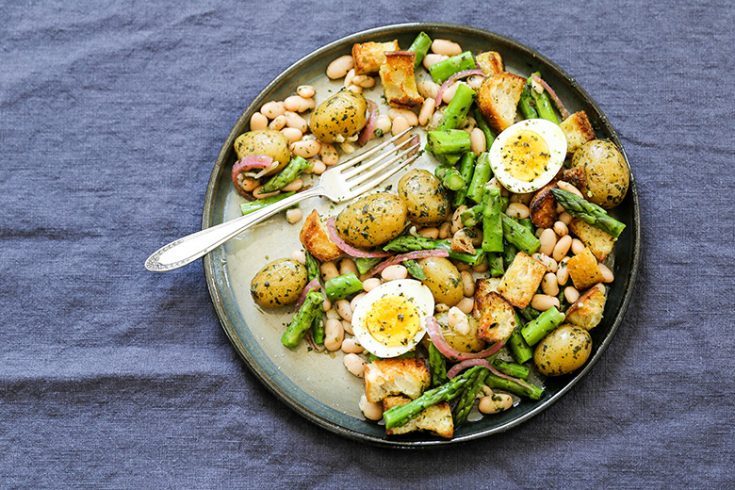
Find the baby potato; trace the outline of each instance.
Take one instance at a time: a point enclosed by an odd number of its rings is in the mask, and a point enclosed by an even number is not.
[[[290,160],[291,156],[288,139],[279,131],[267,129],[250,131],[237,137],[234,143],[234,148],[239,160],[250,155],[266,155],[279,163],[278,167],[268,172],[270,174],[280,171]]]
[[[357,134],[366,125],[366,115],[367,103],[362,94],[357,94],[347,90],[341,90],[319,104],[310,116],[309,125],[312,133],[320,140],[325,143],[340,142],[344,139]]]
[[[569,324],[563,324],[545,337],[536,347],[534,354],[534,362],[540,373],[547,376],[557,376],[571,373],[581,367],[587,360],[591,354],[592,340],[590,335],[585,329]]]
[[[628,190],[630,178],[629,168],[622,154],[611,141],[595,139],[583,144],[574,154],[572,160],[572,168],[580,168],[584,170],[586,179],[586,188],[584,192],[590,201],[607,209],[613,208],[622,202]]]
[[[422,282],[430,289],[437,303],[443,303],[449,306],[453,306],[463,299],[463,289],[461,276],[458,270],[452,262],[443,257],[429,257],[420,260],[419,263],[426,277]]]
[[[307,272],[305,266],[299,262],[289,259],[278,259],[267,264],[254,276],[251,282],[251,292],[257,304],[264,308],[273,308],[294,303],[296,302],[307,283]]]
[[[453,348],[461,352],[477,352],[483,349],[487,344],[479,338],[477,333],[479,326],[478,321],[473,317],[469,315],[469,329],[467,333],[463,334],[448,326],[448,313],[439,313],[436,317],[438,323],[441,329],[443,335],[448,344]]]
[[[398,186],[398,193],[405,200],[408,210],[408,215],[411,222],[420,226],[434,226],[446,221],[449,217],[451,209],[448,197],[439,180],[427,170],[415,169],[406,173],[400,180]]]
[[[335,223],[337,231],[342,239],[349,244],[356,247],[374,247],[385,243],[397,237],[405,229],[407,222],[407,211],[405,201],[393,194],[383,192],[369,195],[359,199],[346,207],[338,216]]]

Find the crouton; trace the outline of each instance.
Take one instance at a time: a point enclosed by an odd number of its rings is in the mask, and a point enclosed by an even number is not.
[[[330,239],[317,211],[313,210],[306,219],[300,233],[300,240],[308,252],[320,261],[329,261],[334,260],[342,255],[342,251]]]
[[[486,295],[482,295],[480,291],[476,289],[475,296],[474,309],[477,310],[476,316],[479,320],[478,336],[489,343],[504,342],[508,339],[516,327],[515,309],[498,293],[492,292]]]
[[[476,281],[475,296],[479,295],[486,296],[492,292],[496,292],[498,287],[503,280],[500,278],[483,278]]]
[[[584,194],[586,194],[587,184],[587,179],[585,170],[581,167],[574,167],[572,168],[565,168],[557,175],[558,179],[573,185]]]
[[[479,108],[491,127],[499,132],[512,125],[515,119],[518,104],[525,82],[524,78],[514,74],[503,72],[486,78],[479,90],[477,100]]]
[[[417,398],[430,384],[430,372],[424,361],[420,359],[378,359],[366,365],[364,373],[366,396],[369,402],[376,403],[382,401],[386,396],[395,395],[405,395],[412,399]]]
[[[413,107],[421,105],[425,99],[418,93],[417,86],[414,74],[414,65],[415,53],[404,51],[396,51],[385,53],[385,63],[381,65],[379,71],[385,97],[387,101],[391,106],[400,107]]]
[[[615,238],[604,231],[589,224],[579,219],[573,219],[569,225],[570,231],[588,247],[597,260],[601,262],[612,252],[615,244]]]
[[[416,416],[409,420],[406,424],[386,430],[386,435],[400,435],[420,430],[427,431],[444,438],[451,439],[454,434],[454,424],[450,405],[446,402],[442,402],[428,407],[422,411]],[[383,401],[384,412],[396,406],[400,406],[410,402],[410,399],[402,396],[388,396]]]
[[[603,281],[603,277],[599,269],[597,259],[587,246],[582,252],[570,258],[567,263],[567,268],[574,284],[575,288],[581,291]]]
[[[492,76],[503,72],[504,68],[502,58],[498,52],[492,51],[489,51],[478,54],[475,58],[476,63],[486,76]]]
[[[506,271],[497,290],[509,303],[519,308],[524,308],[530,304],[532,298],[536,293],[546,271],[546,266],[523,252],[519,252],[515,257],[513,261]]]
[[[381,66],[386,61],[385,53],[391,51],[398,51],[400,48],[397,40],[383,43],[373,42],[359,43],[353,44],[352,52],[355,74],[357,75],[374,73],[378,72]]]
[[[584,143],[595,138],[595,132],[585,112],[579,111],[567,117],[564,121],[559,124],[565,136],[567,141],[567,153],[572,154]]]
[[[605,293],[599,288],[594,287],[590,289],[577,300],[567,311],[565,321],[585,329],[590,330],[598,325],[602,320],[606,299]]]
[[[531,221],[536,227],[543,228],[551,228],[556,220],[558,215],[556,210],[557,204],[556,200],[551,191],[557,185],[553,182],[545,186],[536,192],[531,200],[529,206],[531,213]]]

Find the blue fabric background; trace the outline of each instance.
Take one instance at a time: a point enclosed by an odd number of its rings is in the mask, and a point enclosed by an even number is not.
[[[675,2],[564,2],[396,1],[307,3],[290,0],[258,3],[173,2],[169,3],[5,1],[0,6],[0,274],[0,487],[283,487],[461,487],[735,487],[733,344],[735,340],[733,263],[735,254],[733,143],[735,11],[728,1]],[[643,259],[635,296],[626,319],[601,363],[574,390],[541,416],[503,435],[444,451],[404,452],[381,450],[345,440],[312,426],[268,393],[241,363],[220,328],[207,292],[200,263],[162,276],[144,272],[145,256],[166,241],[199,229],[205,186],[219,147],[243,108],[279,72],[315,48],[349,33],[383,24],[422,20],[463,23],[509,35],[553,58],[591,93],[621,134],[640,188],[643,225]]]

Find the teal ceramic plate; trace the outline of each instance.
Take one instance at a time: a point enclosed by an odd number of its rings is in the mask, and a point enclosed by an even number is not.
[[[254,304],[249,293],[249,280],[267,260],[288,256],[299,247],[298,228],[287,224],[280,216],[242,234],[204,259],[205,273],[212,300],[223,328],[239,355],[255,375],[282,401],[309,420],[326,429],[347,437],[383,446],[404,447],[426,447],[459,443],[504,431],[525,421],[549,407],[590,371],[602,355],[620,324],[632,293],[639,259],[639,223],[638,200],[635,182],[631,179],[631,187],[624,203],[613,213],[628,226],[617,244],[614,271],[617,278],[610,291],[602,324],[592,331],[594,346],[591,358],[583,369],[571,376],[547,380],[545,397],[537,402],[524,401],[515,409],[459,427],[453,440],[441,440],[422,434],[400,439],[387,439],[383,427],[363,419],[357,406],[363,383],[342,368],[341,353],[317,355],[306,351],[305,346],[293,352],[281,347],[279,338],[289,314],[264,314]],[[572,112],[582,109],[586,111],[600,138],[609,138],[622,148],[619,138],[603,113],[585,91],[556,65],[535,51],[509,38],[469,27],[441,24],[403,24],[372,29],[343,38],[317,50],[295,63],[268,85],[241,115],[223,145],[210,178],[204,204],[203,227],[207,228],[238,216],[241,199],[233,189],[229,176],[235,157],[232,145],[235,138],[246,130],[251,114],[269,100],[282,100],[303,83],[317,86],[319,95],[325,86],[338,87],[337,82],[329,82],[324,75],[327,64],[338,56],[350,53],[354,42],[397,40],[404,47],[408,47],[418,32],[425,31],[433,38],[450,39],[475,52],[494,50],[501,53],[509,71],[526,74],[539,69]],[[325,202],[315,199],[302,203],[302,209],[328,209]]]

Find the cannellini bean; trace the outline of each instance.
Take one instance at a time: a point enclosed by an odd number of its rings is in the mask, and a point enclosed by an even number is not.
[[[283,114],[286,119],[286,126],[290,128],[298,129],[302,134],[306,133],[308,129],[308,125],[305,119],[301,116],[294,112],[288,111]]]
[[[342,258],[339,265],[340,274],[345,274],[352,273],[357,274],[357,268],[355,263],[352,259],[348,258]]]
[[[271,196],[277,195],[280,191],[268,192],[263,192],[263,186],[259,186],[252,191],[253,196],[257,199],[265,198]]]
[[[603,283],[599,283],[597,284],[591,288],[590,289],[596,288],[596,289],[600,290],[603,294],[607,294],[606,292],[606,288]]]
[[[298,95],[304,98],[310,98],[314,97],[315,93],[316,92],[314,87],[309,85],[302,85],[297,87],[296,91]]]
[[[439,228],[439,233],[438,238],[440,239],[444,239],[448,238],[451,234],[451,230],[452,226],[451,222],[444,222]]]
[[[250,131],[266,129],[268,126],[268,118],[260,112],[256,112],[251,116],[250,123]]]
[[[355,75],[355,71],[354,69],[350,69],[345,76],[344,81],[344,87],[349,87],[352,83],[353,78],[354,80]]]
[[[475,281],[473,275],[467,271],[461,272],[461,277],[463,288],[463,293],[465,297],[473,297],[475,290]]]
[[[344,337],[344,329],[340,320],[330,318],[325,321],[325,332],[324,345],[326,349],[333,352],[339,350],[342,344]]]
[[[286,110],[284,106],[283,102],[271,101],[264,104],[261,108],[260,112],[264,115],[269,119],[274,119],[279,116],[284,114]]]
[[[551,296],[557,296],[559,293],[558,281],[557,277],[555,273],[547,272],[544,276],[542,282],[542,289],[545,294]]]
[[[353,312],[354,312],[361,299],[365,296],[366,293],[361,293],[357,295],[350,301],[350,307]]]
[[[240,186],[245,192],[250,192],[257,188],[259,185],[259,181],[255,179],[249,178],[245,178],[244,177],[241,183]]]
[[[339,315],[335,309],[328,309],[330,310],[325,310],[326,316],[328,320],[331,319],[335,319],[339,321],[340,319]]]
[[[311,173],[312,173],[316,175],[321,175],[326,169],[326,165],[320,160],[319,160],[313,159],[315,160],[311,160],[311,165],[310,169]]]
[[[556,213],[560,214],[564,212],[565,212],[565,208],[560,204],[557,204],[556,207]]]
[[[447,56],[453,56],[461,54],[462,50],[461,46],[457,43],[448,40],[442,39],[434,39],[431,46],[431,51],[434,53]]]
[[[351,322],[344,320],[342,320],[342,324],[344,329],[347,334],[354,335],[353,327],[352,326]]]
[[[323,143],[320,150],[320,157],[323,163],[327,166],[332,166],[336,165],[339,161],[339,155],[335,147],[331,144]]]
[[[407,121],[410,126],[416,126],[418,123],[418,118],[416,114],[410,110],[406,109],[395,108],[391,108],[388,113],[389,116],[392,120],[399,116],[403,117]]]
[[[425,56],[423,60],[423,66],[428,70],[435,64],[448,58],[448,56],[440,54],[430,53]]]
[[[537,294],[533,296],[531,302],[531,306],[535,309],[541,311],[545,311],[553,307],[559,308],[560,306],[559,300],[556,297],[544,294]]]
[[[563,181],[559,181],[558,180],[557,185],[559,188],[568,192],[571,192],[583,198],[584,197],[582,193],[578,188],[571,184],[567,182]]]
[[[446,312],[449,310],[449,306],[443,303],[436,303],[435,306],[435,311],[439,313]]]
[[[348,142],[344,142],[340,143],[340,148],[342,152],[348,155],[349,155],[355,152],[357,148],[352,143]]]
[[[488,262],[484,262],[484,263],[477,265],[473,266],[472,269],[474,272],[481,273],[487,272],[489,268]]]
[[[486,150],[486,140],[484,132],[479,128],[476,127],[471,130],[470,135],[471,145],[471,149],[476,156],[482,153]]]
[[[382,271],[381,276],[385,281],[390,281],[395,280],[406,279],[408,275],[408,271],[406,267],[400,264],[392,265],[387,267]]]
[[[572,216],[568,213],[566,212],[562,212],[559,216],[559,221],[563,222],[564,224],[568,225],[570,224],[572,220]]]
[[[309,98],[305,98],[298,95],[288,96],[284,101],[284,106],[288,112],[289,111],[301,113],[314,108],[315,107],[315,103],[314,99]]]
[[[286,219],[289,224],[295,224],[302,220],[303,212],[298,208],[293,208],[295,209],[290,209],[286,211]]]
[[[353,68],[354,64],[353,59],[351,55],[344,55],[333,60],[328,66],[326,70],[327,76],[331,79],[337,79],[345,77],[348,71]]]
[[[511,216],[509,217],[524,219],[530,217],[530,210],[528,206],[519,202],[514,202],[509,204],[506,210],[506,215]]]
[[[567,224],[562,221],[559,220],[554,223],[553,228],[554,232],[560,237],[566,236],[569,232]]]
[[[461,214],[469,208],[465,205],[460,205],[455,211],[452,217],[451,226],[450,230],[452,235],[457,232],[464,227],[464,226],[461,220]]]
[[[318,140],[302,140],[290,144],[290,149],[292,153],[305,159],[313,157],[320,153],[321,145]]]
[[[603,278],[603,282],[606,283],[612,283],[614,280],[614,275],[611,269],[606,266],[605,264],[599,263],[598,266],[600,272]]]
[[[283,192],[295,192],[300,190],[303,186],[303,180],[299,178],[297,178],[282,188]]]
[[[306,259],[305,253],[303,249],[299,249],[292,252],[291,257],[292,259],[301,263],[305,263]]]
[[[442,121],[443,119],[443,112],[441,111],[435,111],[433,115],[432,116],[431,120],[427,127],[430,129],[437,128]]]
[[[336,315],[336,311],[335,313],[334,310],[330,309],[332,308],[331,302],[329,299],[325,299],[323,303],[323,308],[324,312],[328,314],[331,312],[332,312]]]
[[[571,248],[572,254],[576,255],[584,251],[585,247],[584,243],[580,240],[576,238],[572,240]]]
[[[434,98],[429,97],[424,100],[422,107],[419,113],[418,120],[419,125],[426,126],[430,122],[435,110],[436,102]]]
[[[430,79],[422,79],[417,82],[417,89],[420,94],[425,98],[435,98],[438,92],[440,85],[434,82]]]
[[[556,235],[552,229],[547,228],[542,231],[539,237],[540,242],[540,246],[539,251],[543,254],[550,256],[552,255],[557,242]]]
[[[556,273],[557,277],[557,281],[559,285],[564,285],[567,283],[569,276],[567,265],[568,258],[564,258],[559,262],[557,271]]]
[[[456,93],[459,84],[464,83],[460,81],[457,81],[448,88],[442,95],[442,99],[444,103],[449,104]]]
[[[391,129],[392,125],[392,121],[388,115],[382,114],[384,115],[380,115],[376,118],[375,125],[376,130],[380,130],[383,134],[387,134]]]
[[[510,395],[503,393],[494,393],[491,395],[482,397],[479,402],[478,407],[480,412],[486,415],[495,414],[510,409],[513,405],[513,400]]]
[[[418,231],[418,234],[424,237],[432,239],[437,239],[439,235],[439,229],[435,227],[428,227],[422,229]]]
[[[341,348],[342,351],[348,354],[357,354],[361,353],[365,350],[354,337],[352,338],[348,338],[343,341]]]
[[[368,292],[377,287],[381,285],[382,281],[378,278],[369,278],[363,281],[363,287],[366,292]]]
[[[286,126],[287,122],[287,120],[285,116],[284,115],[280,115],[271,121],[269,125],[268,124],[269,129],[278,131],[282,129]]]
[[[344,299],[336,300],[335,307],[340,316],[343,320],[352,321],[352,311],[349,300]]]
[[[456,261],[455,266],[460,272],[467,271],[472,271],[472,267],[468,264],[461,262],[457,262]]]
[[[535,253],[532,257],[540,262],[546,266],[548,272],[556,272],[558,269],[558,263],[552,258],[544,254],[540,253]]]
[[[364,393],[360,396],[359,407],[366,419],[373,421],[378,421],[382,419],[383,415],[383,411],[382,404],[378,403],[372,403],[368,401]]]
[[[557,242],[553,250],[552,256],[554,260],[559,261],[564,258],[567,254],[572,244],[573,238],[569,235],[565,235],[560,238]]]
[[[366,75],[357,75],[352,79],[351,83],[359,86],[363,88],[370,88],[374,87],[376,82],[374,78]]]
[[[572,286],[567,286],[564,290],[564,296],[566,300],[569,304],[573,304],[574,303],[579,299],[580,295],[580,294],[577,289]]]
[[[460,309],[463,313],[468,314],[472,312],[474,305],[474,299],[471,297],[465,297],[455,306]]]
[[[410,126],[409,122],[405,118],[401,116],[397,116],[393,119],[391,132],[394,136],[409,128]],[[398,139],[396,143],[397,144],[401,142]],[[404,135],[404,137],[411,137],[408,135]]]
[[[331,261],[322,263],[320,267],[320,271],[322,275],[324,281],[327,281],[333,278],[338,276],[339,274],[337,267],[335,263]]]
[[[299,129],[288,127],[284,127],[286,128],[281,129],[281,133],[285,136],[290,144],[301,139],[303,135]]]
[[[484,77],[480,76],[472,76],[467,79],[466,78],[466,82],[470,87],[471,88],[476,91],[480,88],[485,79]]]
[[[353,93],[357,94],[361,94],[363,92],[363,88],[357,85],[353,85],[355,84],[347,86],[349,87],[346,88]]]
[[[448,323],[449,327],[461,335],[465,335],[469,333],[470,326],[469,325],[469,321],[467,315],[461,310],[455,306],[454,306],[449,309],[448,314]]]

